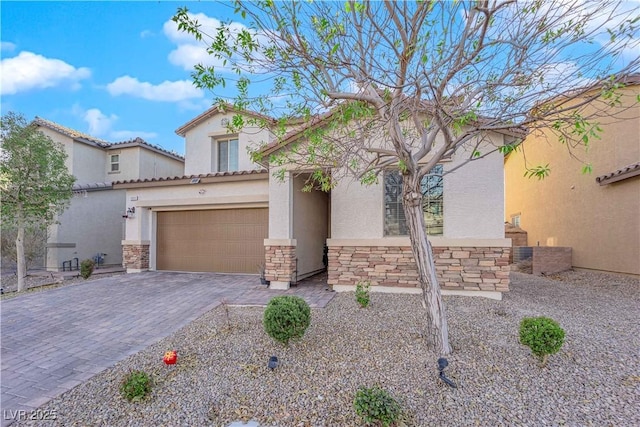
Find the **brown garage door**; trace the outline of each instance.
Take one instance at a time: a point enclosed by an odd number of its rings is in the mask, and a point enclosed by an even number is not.
[[[268,233],[268,208],[252,208],[250,209],[232,209],[158,212],[157,219],[157,250],[156,261],[158,270],[222,272],[227,273],[257,273],[257,265],[264,262],[264,241]]]

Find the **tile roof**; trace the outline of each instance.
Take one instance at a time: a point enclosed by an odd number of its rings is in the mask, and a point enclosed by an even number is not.
[[[147,142],[139,137],[130,140],[113,143],[109,144],[108,149],[113,149],[124,148],[132,146],[140,146],[157,151],[180,160],[184,161],[184,156],[174,152],[165,149],[157,145],[152,144]]]
[[[338,112],[342,104],[331,110],[313,116],[307,121],[295,127],[280,138],[266,145],[259,150],[262,155],[265,156],[270,154],[300,138],[306,130],[312,130],[322,126],[328,122],[334,114]],[[479,126],[483,125],[487,128],[482,129],[487,132],[494,132],[516,137],[523,138],[526,136],[526,129],[521,126],[501,123],[490,117],[478,117],[475,123]],[[432,109],[431,103],[427,101],[420,102],[421,113],[425,114],[429,114]],[[296,123],[300,123],[301,119],[296,119]]]
[[[189,175],[169,177],[149,178],[118,181],[114,181],[112,185],[133,184],[153,183],[168,182],[173,182],[182,180],[205,179],[209,178],[232,177],[237,177],[255,175],[267,173],[268,169],[263,169],[223,172],[194,175]]]
[[[275,123],[274,119],[265,115],[256,112],[248,111],[240,111],[228,105],[223,108],[221,108],[217,105],[210,108],[175,130],[175,133],[179,135],[184,137],[187,131],[196,126],[205,120],[219,113],[226,113],[231,112],[236,113],[240,113],[274,122]]]
[[[610,173],[596,177],[596,182],[601,185],[605,185],[609,184],[636,176],[640,175],[640,162],[638,162],[627,166]]]
[[[169,151],[159,146],[147,142],[139,137],[125,141],[113,143],[103,140],[56,123],[36,116],[33,122],[40,126],[46,127],[76,140],[100,147],[106,149],[114,149],[138,146],[155,151],[178,160],[184,161],[184,156],[182,156],[177,153]]]
[[[90,143],[97,145],[104,148],[110,145],[110,143],[106,141],[92,136],[67,127],[63,126],[59,124],[36,116],[33,122],[39,126],[43,126],[58,132],[75,139],[83,140]]]
[[[85,190],[90,191],[94,190],[111,189],[112,187],[112,183],[110,182],[95,182],[97,183],[81,184],[74,184],[72,188],[72,191],[81,191]]]

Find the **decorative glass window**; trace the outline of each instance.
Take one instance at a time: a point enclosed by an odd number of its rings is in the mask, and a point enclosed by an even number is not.
[[[442,176],[443,170],[442,165],[436,165],[422,180],[422,205],[424,216],[426,231],[428,235],[436,236],[443,235],[443,181]],[[409,233],[405,215],[402,203],[402,175],[397,171],[389,171],[384,173],[384,236],[403,236]]]
[[[238,171],[238,139],[231,139],[227,140],[217,140],[217,172],[235,171]]]
[[[119,165],[119,155],[117,154],[110,156],[110,171],[113,172],[117,172],[120,170]]]

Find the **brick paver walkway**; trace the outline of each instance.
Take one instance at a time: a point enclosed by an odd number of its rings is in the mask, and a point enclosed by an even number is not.
[[[1,320],[1,391],[2,427],[11,424],[20,411],[31,411],[116,363],[169,335],[218,305],[224,299],[229,305],[265,305],[271,297],[281,294],[295,294],[301,296],[313,307],[324,307],[334,296],[320,280],[302,284],[287,291],[269,290],[260,284],[257,276],[198,273],[147,272],[110,277],[42,292],[28,294],[0,302]]]

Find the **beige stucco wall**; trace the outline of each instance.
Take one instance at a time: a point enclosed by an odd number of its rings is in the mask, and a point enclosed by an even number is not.
[[[497,150],[483,158],[469,162],[451,173],[447,173],[469,158],[469,152],[460,149],[449,161],[443,162],[444,175],[444,238],[491,239],[504,238],[504,201],[503,157]],[[342,180],[332,192],[331,235],[333,239],[378,239],[384,237],[384,189],[382,175],[377,184],[366,186],[351,178]],[[498,145],[502,145],[502,135],[494,134],[478,149],[487,154]]]
[[[126,220],[125,242],[150,242],[150,269],[154,270],[156,265],[156,215],[157,211],[176,210],[213,209],[252,207],[268,207],[269,193],[267,174],[263,174],[264,179],[228,182],[220,182],[204,184],[188,184],[173,186],[138,188],[127,189],[126,204],[128,208],[134,207],[136,211],[135,217]]]
[[[72,173],[77,179],[76,184],[85,184],[108,181],[104,175],[106,159],[104,149],[77,142],[73,144],[73,162]]]
[[[73,141],[73,139],[67,136],[48,128],[40,126],[39,129],[43,134],[49,137],[56,142],[61,143],[67,155],[66,165],[71,174],[77,178],[76,184],[84,184],[108,181],[105,176],[105,167],[106,157],[102,148],[91,146],[87,144]]]
[[[47,254],[47,269],[58,270],[62,268],[62,262],[76,258],[80,261],[95,256],[97,252],[106,253],[105,264],[121,265],[122,261],[121,241],[124,233],[124,220],[121,216],[125,209],[125,190],[105,190],[101,191],[80,192],[73,197],[69,207],[59,218],[59,223],[50,227]],[[55,247],[61,244],[74,245],[76,247]]]
[[[109,181],[120,181],[136,179],[140,178],[140,147],[133,147],[129,148],[122,148],[105,151],[104,155],[106,165],[105,170]],[[119,170],[114,172],[110,170],[111,166],[110,159],[111,155],[119,155]]]
[[[615,116],[599,120],[604,131],[600,140],[591,139],[589,151],[579,150],[574,151],[578,158],[593,165],[593,173],[581,174],[582,162],[570,156],[566,145],[561,144],[551,135],[530,135],[523,144],[524,151],[513,153],[505,160],[506,192],[505,220],[510,221],[512,215],[520,214],[521,228],[528,232],[528,241],[530,245],[573,247],[573,265],[577,267],[636,274],[640,274],[640,176],[602,186],[595,181],[595,177],[610,173],[640,160],[640,106],[636,104],[634,108],[614,110]],[[551,174],[542,180],[524,178],[524,153],[529,166],[550,164]],[[640,93],[639,85],[625,89],[624,105],[632,105],[636,94]]]
[[[293,239],[293,206],[292,202],[293,196],[293,178],[291,172],[286,172],[284,180],[280,180],[276,175],[276,168],[269,170],[269,239]]]
[[[173,177],[184,175],[184,163],[180,161],[142,147],[136,146],[108,150],[104,155],[106,160],[106,174],[109,181],[121,181],[138,179],[142,178]],[[120,155],[119,159],[120,165],[119,171],[115,172],[110,172],[110,155]]]
[[[147,149],[137,148],[139,152],[139,163],[140,177],[167,177],[184,176],[184,162],[173,158],[168,157]]]
[[[310,192],[302,192],[306,176],[302,175],[293,178],[293,237],[296,241],[297,275],[299,280],[324,268],[323,260],[323,250],[328,236],[329,212],[329,195],[325,192],[314,190]]]
[[[54,131],[46,127],[39,126],[39,131],[50,138],[54,141],[58,143],[62,144],[66,154],[67,154],[67,158],[65,162],[67,169],[73,173],[73,142],[72,138]]]
[[[270,135],[268,131],[255,126],[246,126],[240,134],[230,134],[225,126],[220,123],[224,117],[231,121],[234,114],[219,114],[209,118],[186,132],[185,139],[185,175],[193,175],[217,172],[217,155],[214,143],[216,139],[222,139],[238,137],[238,170],[252,170],[260,167],[251,161],[248,152],[249,147],[256,147],[270,141]]]
[[[504,182],[503,155],[498,151],[490,151],[503,144],[503,136],[499,134],[490,134],[490,140],[479,147],[481,153],[492,153],[481,159],[469,162],[453,172],[444,176],[444,229],[443,238],[480,238],[487,239],[504,238]],[[443,164],[445,173],[454,169],[471,156],[470,148],[459,151],[452,157],[452,161]]]

